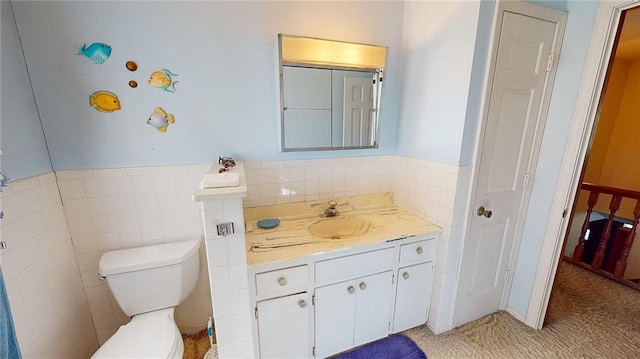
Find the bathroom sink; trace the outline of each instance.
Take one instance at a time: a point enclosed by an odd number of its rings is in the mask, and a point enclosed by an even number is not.
[[[371,227],[371,223],[364,219],[351,216],[337,216],[323,219],[310,225],[308,230],[313,236],[322,238],[333,239],[345,239],[358,237],[364,235]]]

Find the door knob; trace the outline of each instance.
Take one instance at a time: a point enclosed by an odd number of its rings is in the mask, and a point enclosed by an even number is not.
[[[478,215],[476,216],[483,216],[487,218],[491,218],[492,214],[492,211],[487,209],[484,208],[486,207],[480,206],[477,210],[476,214]]]
[[[279,279],[277,280],[280,286],[285,286],[287,285],[287,281],[286,278],[282,277],[279,277],[281,278],[277,278]]]
[[[298,304],[300,308],[304,308],[307,307],[307,302],[304,300],[302,299],[298,301]]]
[[[359,286],[361,290],[365,290],[367,287],[366,283],[362,282],[359,285]]]
[[[410,276],[408,272],[404,272],[402,276],[406,281]]]
[[[353,286],[349,286],[347,290],[348,290],[348,293],[353,294],[355,292],[355,288]]]

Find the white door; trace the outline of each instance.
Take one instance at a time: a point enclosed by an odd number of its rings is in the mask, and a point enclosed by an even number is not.
[[[428,318],[428,309],[430,304],[432,283],[433,283],[433,262],[428,262],[398,269],[398,275],[393,327],[393,334],[402,331],[421,325],[425,324]]]
[[[344,99],[343,134],[344,146],[364,146],[372,144],[371,138],[373,101],[372,97],[373,91],[373,82],[372,78],[356,77],[344,77]]]
[[[472,203],[469,232],[463,249],[461,274],[456,308],[455,325],[460,325],[498,311],[505,306],[509,266],[513,247],[521,235],[524,216],[545,114],[553,73],[548,65],[551,53],[558,47],[560,28],[558,21],[549,21],[507,11],[503,11],[501,26],[486,119],[480,140],[475,195]]]
[[[257,302],[260,351],[260,358],[307,358],[312,356],[312,346],[309,340],[309,331],[311,327],[309,312],[311,306],[307,293],[303,293],[264,301]]]
[[[354,340],[353,345],[357,346],[385,337],[389,334],[391,317],[393,287],[392,283],[393,279],[392,271],[385,272],[361,278],[356,281],[356,294]]]
[[[315,289],[315,336],[316,358],[324,358],[348,349],[353,347],[354,324],[355,310],[355,300],[356,292],[355,281],[351,280]]]

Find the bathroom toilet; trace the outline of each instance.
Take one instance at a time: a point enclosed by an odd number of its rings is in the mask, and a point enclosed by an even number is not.
[[[195,287],[198,280],[199,270],[199,240],[180,242],[106,252],[101,258],[99,264],[99,275],[106,280],[108,287],[124,313],[132,317],[131,321],[123,326],[100,347],[92,357],[96,359],[117,358],[182,358],[184,348],[182,338],[174,319],[174,308],[188,297]]]

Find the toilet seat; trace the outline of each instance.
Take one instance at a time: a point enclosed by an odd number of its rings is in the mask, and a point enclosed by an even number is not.
[[[163,310],[164,311],[152,312],[134,316],[130,322],[120,327],[117,332],[104,343],[92,357],[92,359],[121,358],[181,358],[184,349],[181,335],[173,319],[167,312]]]

